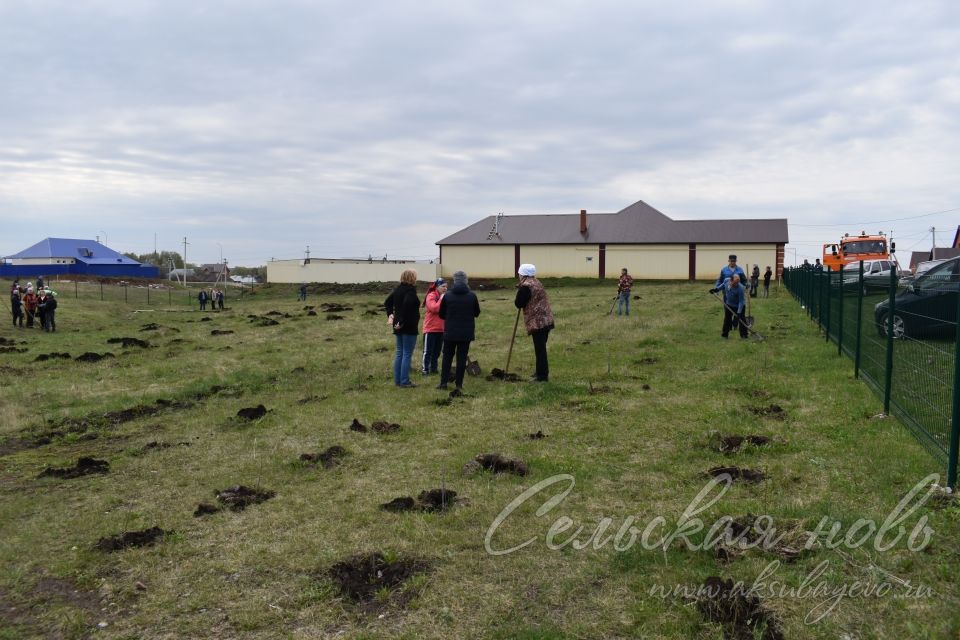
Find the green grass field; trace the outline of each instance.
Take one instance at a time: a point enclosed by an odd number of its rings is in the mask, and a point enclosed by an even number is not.
[[[0,638],[725,638],[832,638],[956,638],[960,632],[960,510],[954,503],[929,500],[900,523],[908,535],[926,517],[930,543],[911,551],[904,535],[891,549],[877,550],[862,518],[881,525],[905,495],[929,474],[944,472],[895,418],[878,418],[882,405],[784,290],[752,306],[763,341],[719,340],[721,309],[704,284],[640,283],[630,318],[608,316],[613,286],[546,282],[558,324],[549,341],[551,383],[510,383],[467,377],[464,397],[446,404],[434,378],[413,377],[420,387],[400,390],[392,385],[393,339],[379,306],[386,294],[311,295],[306,304],[337,303],[352,307],[340,321],[307,314],[293,287],[265,286],[215,314],[174,306],[77,299],[62,293],[55,334],[4,327],[0,336],[15,342],[0,361]],[[761,549],[723,553],[704,547],[705,530],[649,550],[616,533],[662,521],[652,540],[677,530],[681,515],[708,482],[704,472],[720,465],[762,471],[767,479],[751,484],[738,481],[698,516],[706,529],[723,516],[769,515],[791,545],[827,518],[816,545],[796,558]],[[737,627],[673,588],[696,588],[713,575],[752,584],[777,561],[759,593],[765,623]],[[478,291],[482,309],[472,353],[486,373],[505,364],[515,315],[512,289]],[[381,552],[381,577],[411,566],[418,570],[397,585],[372,582],[359,602],[344,594],[331,577],[330,567],[357,554]],[[276,496],[242,510],[193,517],[198,503],[218,503],[214,492],[237,485],[272,491]],[[436,487],[457,493],[447,512],[387,513],[378,505]],[[151,545],[108,553],[94,547],[101,538],[157,526],[169,533]],[[527,463],[526,476],[463,469],[478,454],[495,452]],[[47,467],[68,467],[87,456],[109,462],[109,473],[72,478],[38,477]],[[526,379],[534,367],[530,338],[518,335],[511,368]],[[772,441],[728,454],[718,451],[719,436],[760,435]],[[298,459],[338,444],[347,451],[338,466],[309,465]],[[498,515],[527,489],[560,475],[490,530]],[[351,432],[352,420],[400,423],[396,433]],[[98,362],[36,358],[52,352],[114,354]],[[830,549],[827,533],[835,522],[839,537],[869,541]],[[261,419],[240,421],[237,411],[263,404],[268,411]],[[148,348],[107,342],[124,337],[146,340]],[[505,555],[489,554],[527,542],[527,546]]]

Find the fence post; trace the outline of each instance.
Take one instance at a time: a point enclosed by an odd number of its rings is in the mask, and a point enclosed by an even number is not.
[[[958,460],[958,451],[960,447],[960,412],[960,366],[960,330],[955,329],[955,339],[953,397],[951,428],[951,434],[948,455],[947,486],[952,489],[956,488]],[[958,296],[957,312],[960,312],[960,296]],[[957,318],[960,324],[960,314]]]
[[[863,298],[863,263],[862,259],[859,263],[858,290],[856,333],[855,362],[855,377],[859,379],[859,374],[861,359],[862,318]]]
[[[147,302],[147,306],[151,305],[150,304],[150,285],[148,284],[146,288]]]
[[[884,405],[884,412],[889,415],[890,411],[890,401],[892,385],[893,356],[894,342],[893,332],[895,309],[896,281],[896,271],[892,268],[889,287],[887,326],[887,336],[885,374]]]
[[[837,331],[838,355],[842,355],[843,332],[844,326],[843,322],[844,308],[844,287],[845,283],[844,278],[844,265],[841,263],[839,273],[839,299],[838,320]]]
[[[822,330],[824,325],[823,302],[823,276],[824,272],[822,270],[813,272],[817,275],[817,314],[818,328]]]
[[[825,338],[828,344],[830,340],[831,316],[832,284],[832,272],[831,267],[828,266],[825,271],[826,279],[826,298],[825,321]]]
[[[102,301],[104,300],[103,293],[103,285],[102,280],[99,284],[100,288],[100,300]]]
[[[75,299],[78,299],[78,281],[76,280],[74,280],[75,288]]]
[[[127,291],[128,287],[125,283],[124,286],[124,300],[126,304],[128,302],[128,298]]]

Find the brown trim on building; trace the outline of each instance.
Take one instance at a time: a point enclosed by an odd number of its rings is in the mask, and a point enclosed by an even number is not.
[[[521,264],[520,259],[521,261],[520,254],[520,245],[515,243],[514,248],[514,261],[515,259],[514,273],[516,274],[519,270]]]
[[[692,281],[696,280],[696,243],[689,243],[688,248],[688,279]]]
[[[606,244],[600,242],[599,247],[599,261],[598,276],[601,280],[605,278],[605,260]]]

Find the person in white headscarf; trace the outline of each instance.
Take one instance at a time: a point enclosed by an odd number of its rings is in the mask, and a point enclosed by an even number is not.
[[[536,265],[526,263],[521,265],[518,270],[519,281],[515,301],[515,306],[523,311],[525,328],[533,340],[536,362],[535,374],[531,377],[531,381],[540,382],[546,382],[549,378],[549,371],[546,346],[550,331],[554,328],[554,319],[547,295],[542,284],[536,277]]]

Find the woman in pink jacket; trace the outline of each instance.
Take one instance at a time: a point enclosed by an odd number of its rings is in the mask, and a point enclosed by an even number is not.
[[[440,301],[447,288],[444,279],[437,279],[429,288],[423,303],[425,310],[423,324],[424,345],[421,372],[424,375],[434,374],[438,372],[437,366],[443,342],[444,321],[439,315]]]

